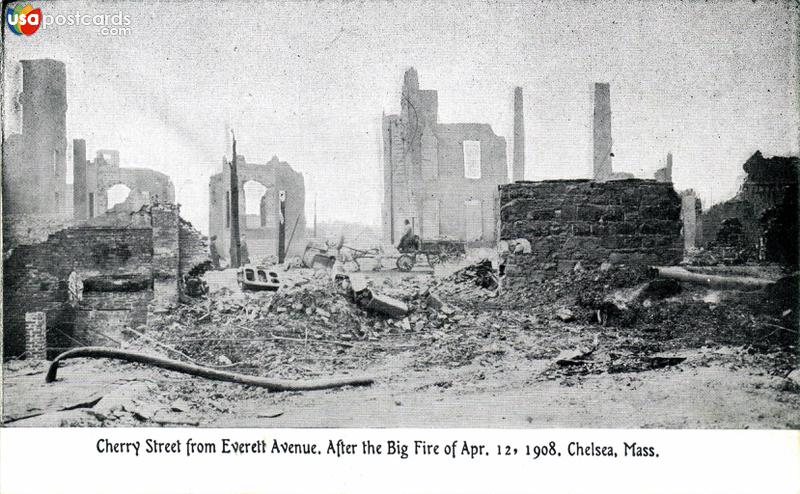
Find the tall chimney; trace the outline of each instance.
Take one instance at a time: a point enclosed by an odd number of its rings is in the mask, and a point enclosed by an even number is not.
[[[593,172],[593,178],[597,181],[605,181],[613,174],[612,161],[611,112],[610,103],[610,85],[607,83],[595,83],[594,102],[593,149],[594,147]]]
[[[512,179],[513,182],[524,180],[525,170],[525,137],[524,124],[523,101],[522,87],[515,87],[514,94],[514,143],[513,156]]]
[[[77,220],[84,220],[88,219],[88,203],[86,149],[86,141],[82,139],[73,139],[73,218]]]
[[[673,161],[673,157],[671,152],[668,152],[667,156],[666,167],[666,181],[671,183],[672,181],[672,173]]]

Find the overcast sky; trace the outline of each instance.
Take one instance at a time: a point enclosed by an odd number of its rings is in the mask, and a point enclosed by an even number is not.
[[[398,112],[403,70],[416,66],[421,88],[439,90],[439,122],[485,122],[506,139],[512,156],[513,86],[523,86],[525,102],[527,180],[590,177],[592,165],[592,83],[611,82],[614,169],[650,179],[672,150],[676,189],[694,188],[706,202],[732,197],[744,160],[757,149],[768,155],[798,154],[797,10],[788,2],[709,2],[331,2],[31,2],[47,15],[124,13],[130,17],[130,34],[104,37],[97,26],[48,26],[28,37],[5,34],[6,109],[13,111],[21,77],[19,59],[54,58],[67,63],[68,93],[67,139],[86,138],[90,157],[96,149],[117,148],[124,166],[150,167],[172,176],[184,217],[207,231],[208,176],[219,171],[226,150],[225,127],[233,127],[247,162],[265,162],[275,155],[305,174],[309,216],[316,193],[320,220],[336,219],[380,224],[381,194],[380,114]],[[18,131],[18,119],[8,116],[5,131]]]

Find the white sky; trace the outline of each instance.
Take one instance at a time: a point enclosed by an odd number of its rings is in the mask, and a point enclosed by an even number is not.
[[[380,113],[397,113],[403,71],[412,65],[418,69],[421,89],[438,89],[440,122],[486,122],[507,139],[509,162],[512,156],[513,86],[524,87],[527,179],[588,177],[591,172],[592,84],[611,82],[614,169],[649,179],[673,151],[676,189],[695,187],[705,202],[732,197],[743,161],[758,148],[765,154],[798,154],[797,10],[788,2],[741,2],[408,2],[75,2],[71,1],[31,2],[46,14],[127,14],[131,17],[130,35],[104,37],[97,26],[49,26],[28,37],[5,34],[5,107],[12,110],[20,79],[19,59],[55,58],[68,64],[68,139],[86,138],[89,156],[102,147],[119,149],[122,166],[148,167],[171,175],[184,218],[207,230],[208,177],[219,170],[226,150],[225,125],[236,129],[240,152],[251,162],[265,162],[275,155],[306,175],[308,215],[317,193],[319,218],[379,224],[381,199]],[[5,132],[18,130],[18,120],[10,114]]]

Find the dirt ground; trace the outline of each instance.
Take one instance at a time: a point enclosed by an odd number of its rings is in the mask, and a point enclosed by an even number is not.
[[[615,287],[614,273],[579,273],[539,287],[520,301],[520,290],[505,286],[498,292],[475,286],[470,277],[420,268],[411,273],[385,272],[363,273],[373,290],[401,298],[409,304],[410,316],[395,320],[363,310],[337,290],[328,273],[297,269],[281,274],[286,283],[279,293],[239,293],[232,271],[207,273],[211,296],[163,316],[146,330],[149,337],[175,349],[171,352],[132,335],[129,348],[181,360],[176,351],[199,362],[242,373],[302,380],[332,377],[367,376],[375,378],[373,386],[316,391],[270,393],[262,389],[203,379],[142,365],[105,360],[75,359],[62,364],[57,382],[45,384],[46,363],[11,361],[4,363],[3,415],[6,426],[380,427],[637,428],[800,428],[800,385],[788,376],[797,365],[797,344],[791,329],[771,330],[774,321],[728,301],[731,294],[691,286],[660,300],[641,299],[647,283],[624,272],[629,286]],[[611,310],[587,301],[593,286],[618,298]],[[431,300],[432,292],[443,305]]]

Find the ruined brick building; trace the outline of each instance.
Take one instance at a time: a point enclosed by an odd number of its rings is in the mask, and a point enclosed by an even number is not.
[[[713,206],[698,218],[698,244],[706,248],[716,241],[724,220],[733,219],[741,226],[744,247],[756,250],[761,246],[768,219],[766,214],[780,208],[797,209],[792,203],[796,204],[800,171],[800,160],[796,157],[776,157],[766,158],[757,150],[743,165],[746,176],[738,193],[734,198]],[[766,252],[767,259],[776,257],[774,252]],[[786,237],[785,242],[793,242],[796,246],[796,239]],[[794,214],[794,228],[796,229],[796,214]]]
[[[409,220],[417,234],[426,240],[442,237],[472,241],[494,241],[497,217],[498,185],[508,183],[505,139],[494,134],[489,124],[475,123],[444,124],[438,122],[438,98],[436,90],[420,90],[416,71],[412,68],[405,73],[401,99],[401,114],[383,117],[383,159],[384,179],[383,220],[384,241],[396,245],[402,236],[404,221]]]
[[[3,297],[3,326],[4,356],[8,358],[28,352],[29,357],[42,358],[46,346],[50,354],[69,347],[85,345],[119,346],[124,328],[135,328],[146,324],[151,311],[176,303],[182,287],[182,277],[195,266],[207,260],[206,238],[179,216],[179,207],[171,204],[144,207],[136,213],[119,211],[96,217],[78,226],[68,228],[50,235],[45,242],[18,246],[4,262]],[[28,319],[43,321],[41,328],[27,323]]]
[[[278,231],[281,220],[279,201],[281,191],[285,192],[285,228],[287,255],[301,255],[305,246],[305,186],[302,174],[293,170],[289,164],[281,161],[275,156],[265,164],[257,164],[247,163],[244,156],[238,154],[237,163],[237,173],[239,185],[239,207],[240,231],[245,237],[251,261],[278,255]],[[223,171],[212,176],[209,185],[209,234],[216,237],[216,245],[218,252],[227,259],[230,251],[231,205],[231,171],[227,161],[223,159]],[[258,184],[258,193],[253,195],[246,193],[246,188],[251,184]],[[258,201],[258,208],[248,207],[248,201]],[[258,213],[247,214],[249,209]]]
[[[125,185],[129,192],[127,199],[115,209],[134,212],[156,199],[160,202],[173,203],[175,199],[174,188],[168,176],[149,169],[120,167],[119,153],[114,150],[99,150],[94,161],[86,161],[86,142],[80,139],[73,140],[73,184],[67,183],[67,139],[66,112],[67,108],[66,67],[63,62],[49,59],[21,61],[23,90],[19,98],[22,114],[22,133],[10,135],[3,143],[3,246],[5,254],[16,246],[46,241],[48,235],[67,227],[103,214],[109,209],[108,194],[115,186]]]
[[[115,186],[121,184],[129,189],[129,194],[124,203],[116,205],[117,209],[123,209],[130,212],[137,211],[143,206],[155,202],[175,203],[174,187],[168,175],[149,169],[121,167],[119,152],[115,150],[97,150],[95,161],[86,160],[86,142],[82,139],[74,139],[73,144],[73,212],[75,220],[86,220],[105,213],[109,209],[108,192]]]
[[[50,352],[78,345],[119,345],[122,328],[144,325],[151,310],[177,302],[183,277],[193,267],[207,260],[207,241],[201,234],[179,216],[179,206],[174,204],[174,188],[166,175],[151,170],[119,167],[119,152],[101,149],[93,162],[87,161],[85,141],[75,140],[73,144],[73,185],[66,182],[66,68],[62,62],[45,59],[22,61],[23,89],[20,99],[22,110],[22,133],[9,136],[3,147],[3,247],[4,253],[3,326],[4,356],[8,358],[25,353],[36,358],[43,358],[46,347]],[[126,185],[131,193],[122,203],[109,210],[107,193],[118,184]]]
[[[3,144],[3,211],[7,214],[46,214],[55,215],[64,214],[68,203],[66,180],[66,155],[67,149],[66,126],[67,97],[66,84],[66,68],[63,62],[51,59],[21,60],[23,89],[18,99],[22,107],[22,133],[9,135]]]
[[[48,59],[21,60],[22,78],[22,90],[18,98],[22,116],[21,133],[8,135],[3,143],[2,190],[4,251],[19,242],[42,241],[51,233],[71,223],[72,190],[66,183],[66,155],[67,150],[66,127],[67,94],[65,65],[60,61]]]
[[[681,213],[684,201],[672,187],[672,155],[667,155],[667,165],[657,172],[656,180],[635,179],[631,173],[613,172],[611,126],[610,85],[597,82],[594,93],[593,130],[593,180],[551,180],[532,182],[520,181],[500,186],[500,240],[514,247],[510,250],[501,249],[505,256],[506,272],[512,281],[516,279],[528,282],[571,270],[579,263],[586,267],[596,267],[605,262],[616,264],[674,264],[682,260],[684,247],[683,229],[688,228],[693,232],[695,216]],[[695,212],[695,200],[691,195],[691,213]]]

